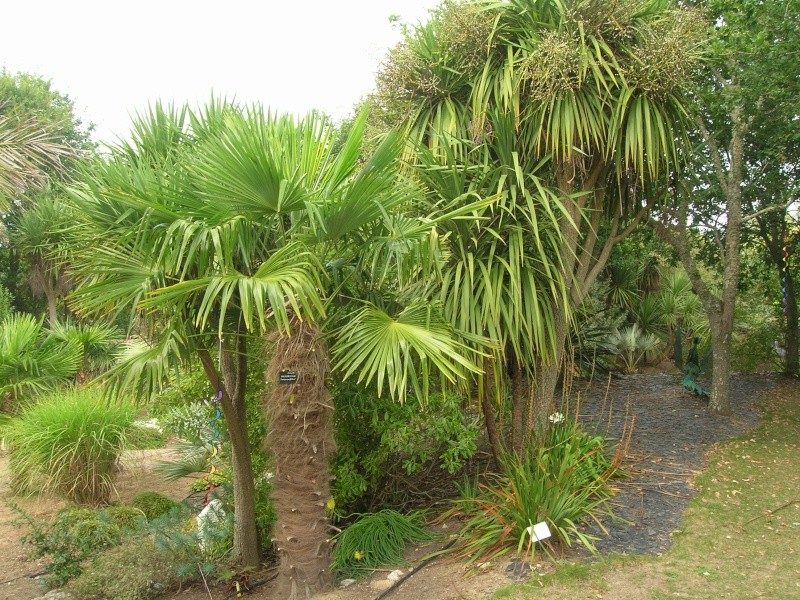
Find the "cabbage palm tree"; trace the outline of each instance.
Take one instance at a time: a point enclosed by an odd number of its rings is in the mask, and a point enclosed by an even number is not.
[[[41,187],[47,179],[47,171],[61,169],[61,161],[64,157],[75,155],[75,148],[59,143],[57,136],[36,118],[23,119],[13,115],[0,114],[0,210],[5,213],[11,200],[27,189]]]
[[[380,76],[373,102],[380,110],[384,125],[404,125],[411,137],[439,157],[454,156],[462,162],[477,145],[493,164],[517,175],[518,196],[524,191],[530,198],[532,228],[551,227],[555,220],[556,232],[547,233],[557,246],[540,245],[540,239],[525,232],[523,246],[546,258],[539,273],[566,288],[566,303],[559,294],[535,304],[514,301],[515,286],[493,288],[497,305],[516,312],[529,331],[544,321],[550,334],[536,341],[536,356],[505,353],[509,373],[520,370],[534,381],[527,406],[527,425],[545,424],[565,355],[572,307],[580,304],[608,260],[612,247],[630,233],[660,196],[655,184],[679,169],[692,71],[699,60],[705,25],[696,12],[658,0],[619,2],[612,0],[511,0],[444,4],[427,25],[409,30],[405,40],[392,52]],[[479,303],[462,303],[450,315],[454,321],[466,319],[462,311],[473,309],[480,315],[470,320],[485,332],[501,323]],[[560,204],[556,205],[540,185],[554,191]],[[509,272],[509,282],[519,281]],[[538,289],[548,289],[543,280]]]
[[[405,243],[389,229],[409,200],[408,187],[398,183],[399,137],[390,135],[369,158],[360,155],[365,115],[359,117],[340,150],[334,154],[334,129],[316,113],[300,120],[214,101],[201,113],[157,107],[135,123],[132,141],[116,148],[110,157],[97,163],[69,196],[76,217],[74,265],[80,284],[70,300],[80,313],[130,313],[142,340],[130,345],[115,373],[117,390],[135,383],[146,394],[156,390],[176,364],[195,358],[200,361],[219,398],[231,442],[235,511],[234,554],[247,565],[258,563],[253,480],[245,420],[245,380],[254,336],[268,336],[273,344],[265,409],[271,423],[270,446],[278,473],[274,485],[278,519],[273,540],[281,555],[281,583],[288,596],[310,592],[328,583],[326,512],[329,478],[327,460],[331,407],[325,386],[329,359],[319,326],[335,333],[333,353],[340,370],[402,398],[409,386],[422,390],[432,369],[454,380],[473,367],[447,324],[436,328],[437,313],[407,310],[379,295],[356,303],[354,311],[332,305],[328,284],[342,297],[357,287],[357,273],[370,269],[392,275],[391,291],[397,291],[398,269],[391,265],[391,243]],[[429,238],[438,218],[434,214],[429,220],[411,219],[407,248]],[[287,492],[296,482],[294,469],[313,463],[316,468],[300,497]],[[297,379],[279,382],[281,370],[293,370]],[[363,250],[375,250],[368,260]]]

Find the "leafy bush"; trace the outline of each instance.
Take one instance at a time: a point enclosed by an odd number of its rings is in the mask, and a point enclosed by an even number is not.
[[[120,545],[109,549],[97,556],[78,578],[73,581],[68,589],[81,598],[91,598],[107,600],[147,600],[158,597],[163,591],[175,586],[179,581],[177,574],[177,568],[167,550],[158,547],[151,537],[138,537],[125,541]]]
[[[4,286],[0,284],[0,322],[4,321],[8,317],[14,312],[14,298],[10,291]]]
[[[0,396],[6,396],[15,401],[11,408],[16,409],[16,401],[45,393],[72,379],[78,371],[83,360],[82,347],[74,340],[64,341],[48,334],[43,327],[43,321],[27,314],[12,314],[0,322]]]
[[[214,414],[214,409],[211,403],[206,401],[195,401],[187,404],[171,407],[163,413],[159,420],[162,428],[166,432],[194,444],[205,444],[215,435],[211,425]],[[218,427],[222,427],[221,421]]]
[[[87,508],[69,507],[59,512],[52,523],[48,523],[34,519],[16,507],[12,507],[31,530],[22,539],[23,543],[33,546],[33,554],[35,558],[45,557],[49,559],[44,568],[46,574],[44,581],[48,587],[59,587],[82,572],[82,563],[103,550],[119,543],[123,534],[122,530],[107,513]]]
[[[74,388],[47,396],[7,422],[4,431],[10,451],[10,465],[13,486],[16,490],[29,493],[42,492],[53,492],[79,504],[97,505],[108,501],[116,471],[116,462],[123,448],[134,419],[135,411],[130,404],[123,402],[112,404],[105,402],[98,390],[89,388]]]
[[[433,394],[425,405],[410,399],[404,405],[387,398],[377,398],[372,394],[350,385],[341,385],[335,391],[335,432],[338,451],[333,465],[334,479],[332,489],[337,506],[343,512],[359,503],[362,507],[374,505],[375,496],[386,489],[388,481],[396,474],[413,475],[434,464],[451,474],[458,472],[467,460],[474,455],[479,431],[478,419],[465,417],[461,404],[461,398],[455,395]]]
[[[402,561],[406,545],[434,539],[432,535],[424,529],[424,514],[420,512],[405,516],[393,510],[384,510],[376,513],[362,515],[352,524],[336,536],[332,552],[331,568],[341,577],[348,577],[374,569],[386,564],[396,564]]]
[[[103,517],[108,519],[123,532],[132,532],[141,529],[142,525],[147,519],[143,511],[134,506],[118,505],[108,507],[100,513]]]
[[[769,306],[764,306],[762,293],[760,301],[755,293],[742,294],[742,298],[737,298],[732,345],[732,368],[738,371],[751,372],[761,370],[782,370],[781,358],[774,348],[779,347],[778,341],[782,342],[781,321],[776,317],[774,309]]]
[[[654,353],[659,347],[660,341],[655,334],[643,334],[637,323],[632,325],[615,331],[608,337],[608,345],[617,355],[626,373],[633,373],[648,353]]]
[[[593,538],[580,530],[581,523],[590,520],[598,521],[599,513],[611,514],[608,502],[611,492],[608,481],[615,469],[603,452],[604,437],[588,435],[574,421],[567,421],[549,426],[540,443],[532,446],[520,457],[509,455],[503,459],[504,475],[495,477],[490,484],[480,484],[471,496],[458,500],[456,510],[466,513],[467,521],[461,533],[460,552],[474,561],[504,554],[514,549],[519,553],[529,554],[535,550],[528,528],[542,521],[547,523],[556,541],[570,546],[575,540],[594,552]],[[545,547],[552,547],[552,543],[546,540]]]
[[[164,495],[154,491],[145,491],[137,494],[132,501],[132,505],[142,513],[148,521],[150,521],[180,507],[180,503]]]
[[[182,505],[152,520],[147,526],[147,530],[160,550],[166,553],[169,558],[169,562],[177,567],[177,575],[183,579],[201,573],[206,576],[216,572],[220,563],[229,558],[232,547],[233,513],[232,505],[223,503],[225,517],[217,521],[210,522],[204,529],[202,536],[198,530],[196,518],[198,514],[186,505]]]

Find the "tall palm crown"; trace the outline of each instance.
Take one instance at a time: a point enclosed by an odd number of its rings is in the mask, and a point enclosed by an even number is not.
[[[424,268],[408,257],[422,255],[437,221],[462,214],[470,208],[434,213],[423,219],[401,216],[409,200],[408,188],[398,181],[399,136],[390,134],[366,159],[360,154],[366,114],[359,116],[341,145],[326,120],[315,113],[302,120],[265,114],[260,108],[245,109],[215,101],[202,113],[158,106],[136,122],[132,138],[87,170],[83,183],[70,189],[74,269],[80,283],[70,300],[83,313],[129,313],[142,343],[132,343],[114,373],[119,387],[135,384],[150,394],[170,375],[172,366],[195,356],[218,391],[231,440],[237,517],[233,551],[249,565],[259,560],[253,520],[253,480],[245,425],[244,397],[249,335],[273,332],[312,339],[317,335],[307,324],[325,315],[326,285],[333,283],[334,292],[369,289],[371,302],[358,302],[355,314],[334,307],[326,311],[341,318],[330,323],[340,342],[334,349],[337,364],[346,375],[355,374],[402,399],[411,380],[420,392],[432,365],[452,380],[475,366],[464,356],[450,326],[429,306],[423,311],[418,304],[386,301]],[[309,403],[330,404],[325,398],[308,398]],[[325,471],[316,480],[327,486]]]

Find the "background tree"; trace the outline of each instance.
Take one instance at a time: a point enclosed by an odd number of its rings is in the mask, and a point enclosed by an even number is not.
[[[676,190],[673,204],[654,221],[657,231],[676,249],[708,316],[713,346],[713,372],[710,409],[719,414],[730,414],[730,362],[735,303],[739,284],[741,239],[744,223],[760,218],[766,225],[767,213],[777,209],[780,215],[794,198],[785,198],[783,190],[763,187],[769,177],[784,167],[772,161],[791,164],[795,133],[787,136],[782,121],[794,121],[797,115],[796,94],[798,76],[796,64],[797,32],[796,11],[791,10],[791,2],[776,0],[762,3],[713,2],[708,5],[716,30],[714,50],[716,60],[709,65],[694,119],[696,146],[686,180]],[[707,234],[719,268],[719,277],[705,278],[698,249],[702,232]],[[774,154],[776,146],[785,148],[784,160]],[[772,127],[777,127],[775,139],[765,142]],[[774,257],[783,264],[782,252]],[[775,234],[779,237],[784,228],[780,227]],[[794,193],[791,184],[787,193]]]
[[[40,248],[36,255],[29,257],[34,270],[33,278],[29,278],[25,253],[7,239],[6,230],[14,238],[15,228],[27,210],[36,205],[39,198],[52,196],[51,185],[68,180],[73,168],[84,154],[90,153],[95,148],[90,138],[92,126],[84,124],[77,115],[73,100],[52,88],[50,82],[37,76],[23,73],[12,74],[4,69],[0,73],[0,211],[2,215],[3,239],[0,243],[0,281],[11,293],[17,310],[37,311],[27,294],[26,286],[19,286],[19,282],[27,280],[34,284],[45,282],[36,274],[42,270],[36,268],[48,260]],[[50,291],[52,286],[37,289]],[[48,309],[53,310],[48,296]]]
[[[502,346],[501,375],[523,373],[511,391],[529,426],[546,422],[565,357],[572,307],[580,305],[605,264],[614,245],[630,233],[660,196],[652,184],[678,167],[693,72],[699,62],[706,25],[697,11],[680,9],[660,1],[624,3],[589,0],[513,0],[509,2],[445,3],[426,25],[407,30],[405,40],[393,50],[378,77],[378,89],[373,99],[384,124],[403,124],[413,141],[423,144],[442,161],[451,155],[462,162],[475,143],[494,165],[505,167],[507,180],[516,175],[516,194],[530,203],[537,227],[556,221],[556,248],[536,247],[548,260],[540,272],[557,287],[565,286],[566,294],[521,303],[521,280],[509,277],[491,293],[511,295],[497,304],[529,314],[517,320],[537,323],[548,333],[536,341],[535,357],[516,354],[513,344]],[[472,308],[481,316],[472,320],[478,336],[501,328],[500,314]],[[556,192],[556,198],[536,186],[535,180]],[[522,248],[535,247],[537,239],[525,238]],[[449,313],[455,324],[463,317],[461,311]],[[504,187],[496,191],[513,195],[515,191]]]

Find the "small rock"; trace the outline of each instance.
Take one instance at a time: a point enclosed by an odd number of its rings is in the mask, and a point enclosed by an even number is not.
[[[387,577],[387,579],[393,583],[397,582],[398,581],[402,578],[404,574],[402,570],[393,570]]]
[[[520,560],[512,560],[505,570],[506,576],[516,582],[526,581],[530,577],[531,571],[530,564]]]
[[[379,590],[385,590],[391,587],[394,584],[390,580],[386,579],[377,579],[379,580],[374,580],[370,582],[370,587]]]
[[[73,595],[65,591],[59,590],[51,590],[44,595],[34,600],[74,600],[75,598]]]
[[[356,579],[345,579],[340,582],[340,587],[342,588],[346,588],[356,583]]]

